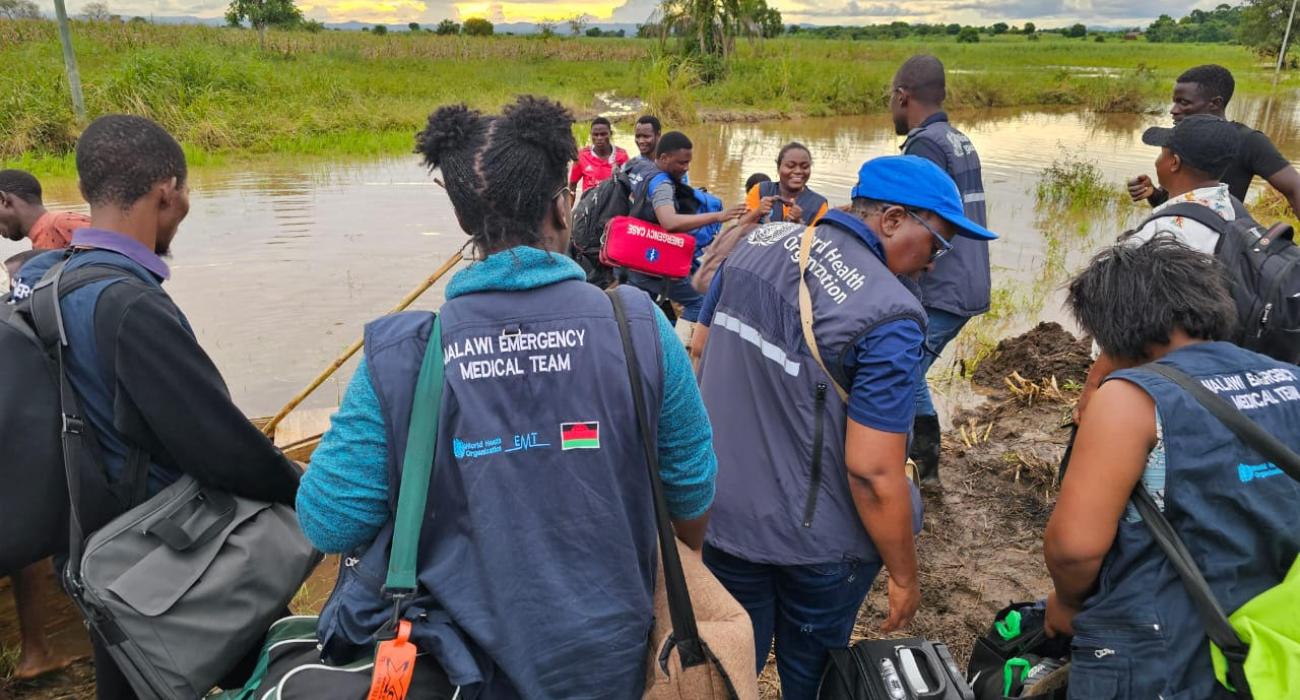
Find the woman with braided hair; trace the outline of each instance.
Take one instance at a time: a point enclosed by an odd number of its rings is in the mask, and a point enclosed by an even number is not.
[[[482,259],[454,275],[439,313],[446,382],[440,414],[434,469],[419,543],[418,588],[405,614],[421,653],[415,680],[420,688],[464,688],[463,698],[640,698],[652,611],[656,533],[650,489],[622,343],[609,296],[585,282],[583,270],[566,256],[572,203],[565,170],[577,151],[568,110],[546,99],[522,97],[494,116],[457,105],[433,112],[415,147],[429,169],[439,169],[458,219]],[[320,550],[347,554],[340,579],[320,621],[325,660],[340,663],[369,650],[392,605],[381,594],[414,386],[433,325],[432,313],[410,312],[381,318],[367,326],[365,355],[301,486],[297,509],[304,531]],[[645,294],[620,289],[638,356],[667,501],[678,537],[694,548],[701,545],[716,472],[708,421],[684,350],[667,321]],[[419,683],[421,665],[446,673],[446,683]]]

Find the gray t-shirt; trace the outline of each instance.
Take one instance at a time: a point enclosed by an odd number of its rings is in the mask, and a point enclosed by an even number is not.
[[[651,192],[649,197],[652,207],[656,209],[665,206],[675,207],[675,188],[671,180],[666,180],[656,185]]]

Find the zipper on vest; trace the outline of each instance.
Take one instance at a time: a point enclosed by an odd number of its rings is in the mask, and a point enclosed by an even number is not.
[[[810,480],[809,489],[806,501],[802,525],[806,528],[811,527],[818,497],[822,478],[822,457],[824,437],[824,415],[828,385],[822,381],[816,385],[815,404],[815,417]]]

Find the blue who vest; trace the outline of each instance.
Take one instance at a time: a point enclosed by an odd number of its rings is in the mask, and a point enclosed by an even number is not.
[[[814,331],[821,355],[834,377],[828,377],[817,365],[804,340],[799,319],[797,262],[803,224],[773,223],[758,228],[739,243],[726,262],[725,275],[700,372],[701,391],[710,414],[719,469],[716,494],[708,532],[709,544],[748,561],[787,565],[879,560],[878,553],[862,524],[850,494],[844,455],[847,408],[829,382],[850,386],[852,378],[840,376],[843,361],[860,337],[882,322],[909,317],[925,328],[925,314],[918,299],[855,234],[825,220],[816,229],[807,277],[813,304]]]
[[[619,333],[608,296],[584,282],[569,280],[526,291],[472,293],[447,301],[441,309],[446,378],[427,519],[420,538],[419,595],[407,612],[418,647],[442,664],[454,684],[471,687],[470,698],[638,698],[642,692],[657,551],[653,504]],[[365,349],[370,378],[382,406],[388,446],[388,483],[398,485],[416,379],[432,324],[432,314],[411,312],[382,318],[366,327]],[[340,663],[372,648],[373,638],[392,608],[380,595],[392,533],[392,518],[374,542],[345,559],[335,591],[321,615],[320,634],[326,659]],[[653,308],[646,294],[622,289],[642,369],[651,425],[656,427],[662,398],[662,357]],[[397,492],[391,487],[388,507],[395,513]]]
[[[1131,381],[1152,396],[1162,425],[1166,462],[1164,491],[1152,493],[1198,565],[1223,609],[1230,613],[1261,592],[1281,582],[1300,549],[1300,486],[1248,447],[1182,389],[1157,374],[1139,368],[1114,372],[1110,378]],[[1098,588],[1076,618],[1069,697],[1092,700],[1105,698],[1191,700],[1228,696],[1215,680],[1205,630],[1180,579],[1130,505],[1099,574]],[[1300,369],[1224,342],[1185,346],[1158,361],[1187,373],[1244,411],[1246,415],[1293,450],[1300,450]]]
[[[991,295],[991,280],[988,242],[959,236],[953,239],[950,253],[937,260],[932,271],[922,275],[920,282],[923,304],[928,308],[935,308],[964,317],[979,315],[989,310]],[[980,160],[972,143],[964,134],[952,127],[943,113],[938,113],[909,133],[902,147],[903,154],[907,155],[918,141],[930,142],[944,154],[945,162],[940,164],[955,182],[963,198],[964,214],[982,227],[987,224],[986,204]]]

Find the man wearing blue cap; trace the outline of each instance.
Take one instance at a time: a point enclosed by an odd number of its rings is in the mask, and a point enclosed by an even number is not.
[[[712,422],[719,467],[716,497],[704,554],[706,563],[749,613],[754,625],[759,672],[774,638],[783,694],[787,700],[813,700],[829,648],[846,645],[863,600],[882,564],[889,569],[889,614],[881,630],[890,632],[910,623],[920,599],[913,534],[919,527],[919,497],[904,473],[908,433],[912,427],[926,317],[911,279],[951,249],[955,234],[981,241],[997,237],[964,216],[961,197],[952,179],[933,163],[918,157],[892,155],[863,164],[847,211],[832,210],[810,229],[796,223],[775,223],[760,227],[739,244],[710,284],[697,333],[701,390]]]

